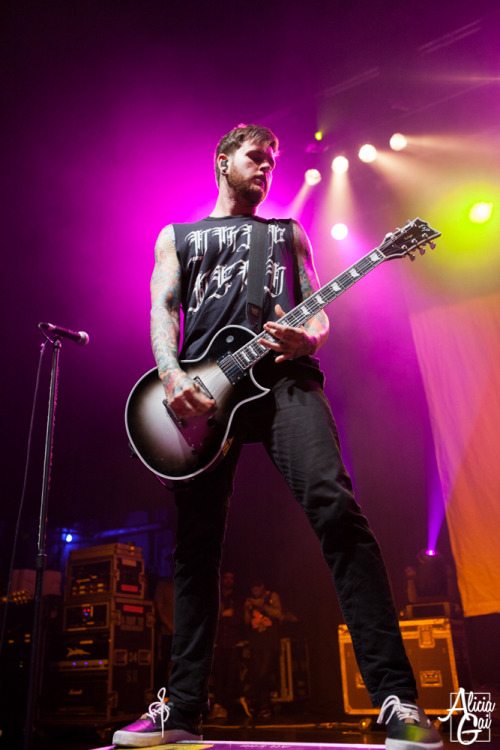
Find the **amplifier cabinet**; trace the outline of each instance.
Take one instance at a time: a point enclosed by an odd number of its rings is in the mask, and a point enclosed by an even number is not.
[[[438,714],[446,712],[450,706],[450,694],[458,692],[459,687],[468,688],[470,680],[464,626],[462,621],[453,621],[445,618],[400,621],[400,626],[406,651],[416,679],[420,705],[429,713]],[[378,714],[379,709],[373,707],[356,663],[351,639],[346,625],[340,625],[338,631],[343,695],[345,712],[349,714]]]
[[[107,626],[68,630],[49,644],[48,664],[42,698],[42,719],[88,719],[91,723],[116,719],[121,720],[135,717],[151,701],[153,685],[153,636],[154,628],[153,603],[149,601],[112,600],[107,602],[110,618]]]
[[[154,616],[151,601],[125,599],[116,597],[107,599],[97,596],[65,604],[63,611],[63,632],[91,632],[95,630],[117,628],[119,632],[141,631],[146,627],[152,628],[154,621]]]
[[[117,596],[144,599],[145,595],[145,580],[144,563],[141,549],[132,545],[116,543],[72,550],[67,563],[65,601],[75,600],[97,596],[108,597]]]

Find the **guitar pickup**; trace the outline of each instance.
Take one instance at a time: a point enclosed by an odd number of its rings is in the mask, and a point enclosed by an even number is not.
[[[245,377],[246,373],[238,364],[230,352],[218,359],[217,363],[225,375],[233,386]]]

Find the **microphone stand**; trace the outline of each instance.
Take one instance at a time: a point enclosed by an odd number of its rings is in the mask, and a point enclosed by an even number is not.
[[[45,449],[39,523],[37,553],[35,563],[36,578],[35,585],[34,610],[30,659],[27,705],[24,734],[24,750],[31,750],[35,720],[36,702],[39,694],[40,666],[42,638],[41,619],[42,605],[43,579],[46,562],[46,541],[47,509],[53,453],[53,444],[58,383],[59,365],[59,357],[62,345],[60,339],[56,336],[53,340],[44,334],[53,347],[53,352],[45,442]]]

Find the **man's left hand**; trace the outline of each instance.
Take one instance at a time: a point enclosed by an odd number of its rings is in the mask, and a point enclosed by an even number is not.
[[[296,327],[292,327],[280,324],[279,322],[270,321],[264,324],[264,330],[273,336],[273,340],[259,339],[259,343],[274,351],[277,355],[275,361],[278,363],[288,360],[295,359],[305,355],[315,354],[317,346],[316,338],[309,333],[303,326]],[[275,311],[279,319],[286,315],[280,305],[275,305]]]

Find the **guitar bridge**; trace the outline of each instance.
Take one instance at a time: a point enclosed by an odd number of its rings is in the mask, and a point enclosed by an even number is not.
[[[167,412],[176,425],[180,428],[184,427],[185,423],[184,419],[178,417],[168,404],[166,399],[165,398],[162,402]]]
[[[162,402],[167,412],[171,418],[177,425],[181,430],[187,424],[183,418],[178,417],[168,404],[166,398]],[[197,376],[193,378],[193,379],[200,389],[208,398],[213,399],[213,396],[200,378]]]
[[[213,400],[214,398],[210,391],[208,389],[203,382],[198,376],[193,377],[193,381],[197,384],[200,389],[208,398]]]

